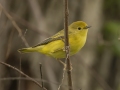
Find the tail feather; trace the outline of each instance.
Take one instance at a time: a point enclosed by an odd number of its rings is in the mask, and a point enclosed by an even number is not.
[[[18,50],[19,53],[28,53],[37,51],[33,48],[32,47],[28,48],[23,48]]]

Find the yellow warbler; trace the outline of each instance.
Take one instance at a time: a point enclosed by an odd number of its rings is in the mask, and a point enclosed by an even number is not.
[[[64,41],[65,43],[64,34],[64,30],[62,30],[60,31],[56,34],[46,39],[39,44],[32,47],[19,49],[18,51],[21,53],[35,52],[39,52],[46,55],[59,59],[57,58],[65,58],[66,54],[65,56],[65,47],[64,43],[65,45]],[[68,31],[69,40],[70,50],[70,56],[76,54],[84,45],[86,41],[88,29],[89,28],[91,27],[89,26],[84,22],[82,21],[75,21],[77,22],[73,22],[70,26],[69,24]]]

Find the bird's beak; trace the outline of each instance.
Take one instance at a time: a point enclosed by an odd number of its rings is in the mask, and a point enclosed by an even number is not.
[[[92,26],[88,26],[84,27],[84,29],[87,29],[91,27]]]

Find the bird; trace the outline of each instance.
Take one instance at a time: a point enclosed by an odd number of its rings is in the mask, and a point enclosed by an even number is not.
[[[65,46],[65,42],[64,29],[62,30],[50,37],[44,40],[38,44],[34,46],[26,48],[19,49],[18,52],[23,53],[38,52],[54,58],[59,59],[64,58],[66,57]],[[85,44],[86,43],[88,30],[91,26],[89,26],[83,21],[78,21],[74,22],[68,26],[68,30],[69,44],[70,49],[69,50],[69,55],[71,56],[75,54],[81,50],[81,49]]]

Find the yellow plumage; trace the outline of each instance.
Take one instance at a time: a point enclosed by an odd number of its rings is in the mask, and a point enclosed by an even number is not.
[[[65,45],[64,41],[65,43],[64,36],[64,30],[59,31],[57,34],[56,34],[51,37],[48,38],[43,41],[39,44],[35,46],[28,48],[19,49],[18,51],[21,53],[35,52],[39,52],[46,55],[56,58],[65,58],[65,51],[64,47],[65,47],[64,43]],[[69,24],[68,31],[69,29],[68,34],[69,38],[70,52],[70,56],[76,54],[84,45],[86,41],[88,29],[89,27],[85,22],[81,21],[76,21],[78,22],[73,22],[70,26]]]

